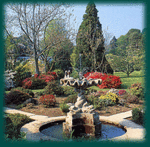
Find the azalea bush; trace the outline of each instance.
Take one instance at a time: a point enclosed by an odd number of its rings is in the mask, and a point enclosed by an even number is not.
[[[22,87],[28,89],[40,89],[44,88],[47,84],[48,83],[56,79],[57,77],[56,73],[54,72],[48,72],[48,75],[43,74],[39,76],[37,75],[39,74],[34,74],[34,76],[29,78],[24,79],[22,82]]]
[[[124,95],[126,92],[126,90],[122,89],[124,90],[119,90],[118,94],[120,95],[118,96]]]
[[[119,76],[109,75],[97,72],[89,72],[85,74],[84,73],[84,77],[87,79],[102,79],[102,84],[100,85],[97,86],[102,89],[106,88],[110,89],[111,88],[120,88],[122,83]]]
[[[53,95],[43,95],[39,98],[39,102],[47,107],[54,106],[55,106],[56,100],[55,96]]]

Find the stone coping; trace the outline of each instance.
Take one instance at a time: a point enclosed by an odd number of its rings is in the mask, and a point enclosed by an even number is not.
[[[52,136],[47,136],[41,133],[40,131],[40,127],[41,127],[52,122],[61,121],[65,121],[66,116],[51,117],[39,115],[36,115],[31,113],[25,112],[18,110],[13,109],[4,107],[4,111],[7,113],[18,113],[23,114],[28,116],[35,121],[26,124],[21,128],[21,132],[25,132],[26,134],[26,139],[29,141],[38,141],[42,140],[59,141],[63,141],[56,138],[50,137]],[[144,140],[145,132],[146,132],[143,126],[137,124],[129,120],[126,119],[124,119],[132,116],[132,111],[129,111],[125,112],[109,116],[100,116],[100,121],[102,121],[113,124],[121,126],[126,130],[126,133],[124,135],[113,138],[107,140],[120,141],[142,141]]]

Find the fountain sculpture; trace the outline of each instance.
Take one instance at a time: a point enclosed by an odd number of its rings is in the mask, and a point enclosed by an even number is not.
[[[60,79],[60,84],[67,86],[67,85],[75,88],[75,92],[76,90],[78,92],[78,96],[77,100],[75,104],[69,108],[69,112],[67,114],[66,120],[63,124],[63,131],[64,133],[70,135],[74,130],[74,136],[84,134],[91,136],[100,135],[101,133],[101,123],[99,120],[99,115],[95,110],[92,104],[89,107],[85,99],[84,94],[85,89],[91,86],[92,86],[103,83],[101,79],[92,79],[86,80],[88,79],[84,78],[82,72],[79,72],[79,79],[73,79],[75,78],[68,76],[70,75],[70,71],[65,71],[65,75],[63,79]]]

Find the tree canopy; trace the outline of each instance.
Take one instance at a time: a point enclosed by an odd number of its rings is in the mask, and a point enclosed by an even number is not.
[[[100,22],[99,23],[99,18],[97,15],[98,9],[97,11],[96,7],[94,3],[88,3],[85,13],[83,16],[83,20],[79,28],[76,40],[76,46],[71,56],[72,66],[76,68],[80,67],[79,66],[79,54],[81,54],[82,62],[82,68],[84,67],[88,67],[92,70],[94,71],[96,70],[102,72],[106,72],[113,73],[113,72],[110,66],[105,57],[104,50],[105,52],[104,43],[104,38],[102,32],[102,26]]]

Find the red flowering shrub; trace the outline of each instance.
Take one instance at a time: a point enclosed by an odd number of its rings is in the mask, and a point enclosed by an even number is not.
[[[55,96],[51,95],[43,95],[39,98],[39,102],[47,107],[54,106],[56,102]]]
[[[55,79],[54,76],[50,75],[42,75],[37,78],[42,79],[47,83]]]
[[[56,72],[52,72],[48,71],[47,73],[48,75],[52,75],[56,80],[57,76]]]
[[[57,77],[55,72],[51,72],[53,73],[50,75],[44,75],[44,74],[40,76],[37,75],[39,74],[34,74],[34,76],[29,78],[24,79],[22,82],[22,87],[26,89],[39,89],[44,88],[47,84],[47,83],[52,81],[55,80],[56,76]]]
[[[26,79],[22,81],[22,87],[26,89],[30,89],[32,85],[32,82],[31,78],[26,78]]]
[[[92,72],[88,72],[85,74],[84,75],[85,78],[87,78],[90,74],[94,73],[93,70]]]
[[[119,90],[118,94],[121,96],[122,95],[126,93],[126,90]]]
[[[102,84],[97,86],[102,89],[107,88],[120,88],[120,87],[122,83],[119,76],[109,75],[97,72],[92,72],[84,75],[87,79],[91,79],[89,78],[94,79],[102,79]],[[90,74],[89,75],[89,76],[86,75]]]

